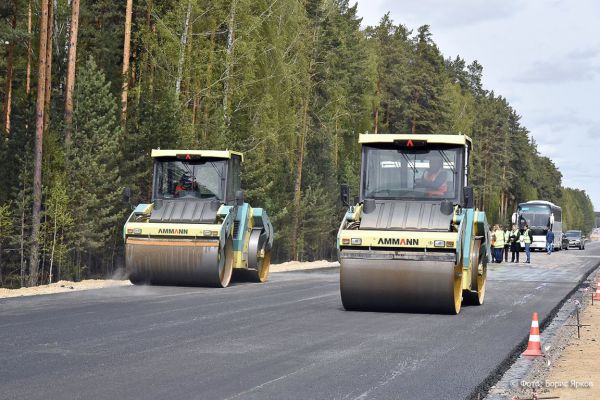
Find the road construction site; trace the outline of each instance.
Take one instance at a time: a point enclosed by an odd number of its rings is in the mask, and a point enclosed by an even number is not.
[[[213,399],[455,399],[483,397],[524,349],[527,344],[532,312],[538,312],[542,331],[561,303],[600,262],[600,245],[592,242],[584,251],[570,250],[551,254],[533,253],[532,264],[489,264],[486,301],[483,306],[463,306],[459,315],[452,315],[345,311],[341,303],[339,287],[339,269],[334,262],[321,268],[271,274],[267,283],[233,282],[225,289],[164,286],[126,286],[48,295],[0,299],[0,382],[4,399],[142,398],[146,399],[183,398]]]

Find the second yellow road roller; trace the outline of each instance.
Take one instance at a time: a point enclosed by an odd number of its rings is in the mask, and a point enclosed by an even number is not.
[[[137,205],[126,222],[124,230],[126,270],[132,283],[162,284],[228,287],[234,269],[250,280],[263,283],[268,277],[274,233],[272,225],[265,210],[261,208],[254,208],[244,201],[240,180],[240,171],[243,155],[235,151],[203,150],[157,150],[152,151],[154,166],[152,203]],[[130,190],[126,189],[123,196],[127,201],[130,196]]]
[[[477,305],[483,304],[485,295],[487,263],[490,258],[490,233],[485,213],[474,208],[473,188],[468,183],[468,168],[472,142],[469,137],[462,135],[445,135],[363,134],[358,138],[362,148],[360,190],[354,205],[350,205],[350,193],[347,185],[341,186],[341,200],[348,208],[338,232],[337,243],[340,266],[340,286],[342,303],[345,309],[458,314],[464,301]]]

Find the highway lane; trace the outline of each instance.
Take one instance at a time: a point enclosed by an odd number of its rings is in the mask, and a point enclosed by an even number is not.
[[[238,284],[225,289],[159,287],[126,287],[15,299],[0,299],[0,399],[121,399],[125,398],[170,399],[459,399],[468,396],[528,334],[531,312],[538,311],[542,319],[572,289],[584,274],[600,261],[600,244],[592,243],[584,251],[572,250],[548,256],[535,252],[532,265],[501,264],[490,266],[486,304],[481,307],[464,307],[458,316],[358,312],[344,312],[339,298],[338,270],[272,274],[267,284]]]

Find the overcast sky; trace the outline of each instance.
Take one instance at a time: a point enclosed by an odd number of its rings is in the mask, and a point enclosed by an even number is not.
[[[376,25],[383,14],[389,11],[394,22],[403,24],[414,31],[422,24],[430,24],[433,38],[446,58],[459,55],[469,63],[477,59],[483,66],[484,87],[506,97],[522,118],[521,123],[527,127],[538,144],[540,153],[552,159],[562,172],[564,186],[583,189],[590,195],[596,211],[600,210],[600,0],[358,0],[358,13],[363,19],[363,26]]]

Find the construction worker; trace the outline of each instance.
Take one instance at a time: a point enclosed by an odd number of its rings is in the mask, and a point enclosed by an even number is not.
[[[523,232],[521,236],[521,239],[523,243],[525,248],[526,258],[526,263],[530,263],[530,246],[532,242],[532,234],[527,223],[526,225],[525,223]]]
[[[510,245],[510,232],[508,228],[505,228],[504,231],[504,261],[507,262],[508,262],[508,256]]]
[[[514,262],[519,263],[520,241],[520,232],[518,229],[516,224],[512,224],[512,229],[509,234],[509,238],[511,254],[511,262],[514,263]]]
[[[504,242],[504,231],[500,225],[496,225],[496,229],[494,233],[495,237],[494,248],[496,261],[497,263],[501,263],[503,258]]]

